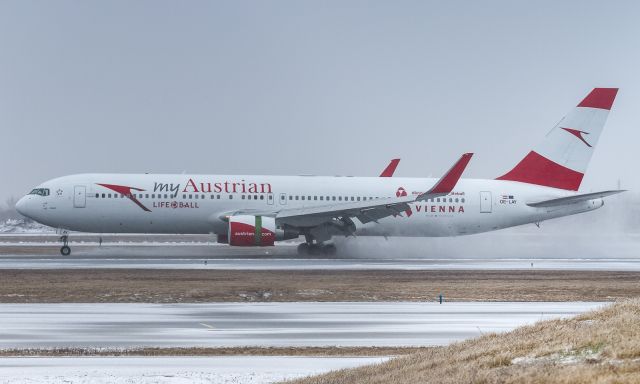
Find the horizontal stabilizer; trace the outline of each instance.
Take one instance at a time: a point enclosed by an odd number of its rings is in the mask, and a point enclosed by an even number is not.
[[[566,205],[590,200],[597,199],[616,194],[621,193],[626,191],[624,190],[611,190],[607,191],[604,191],[592,193],[582,194],[559,198],[542,201],[541,202],[527,203],[528,206],[535,207],[552,207]]]

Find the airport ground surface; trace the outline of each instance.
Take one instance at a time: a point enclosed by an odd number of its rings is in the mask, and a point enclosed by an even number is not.
[[[0,303],[192,303],[215,302],[278,302],[397,301],[434,302],[441,293],[447,302],[472,301],[608,301],[640,296],[640,272],[592,271],[523,271],[519,270],[497,271],[405,271],[401,270],[303,271],[262,270],[258,271],[216,270],[164,270],[132,269],[28,270],[0,270]]]
[[[72,245],[73,255],[66,257],[59,256],[57,238],[54,234],[0,235],[0,369],[9,373],[10,383],[33,377],[45,382],[80,382],[88,375],[106,382],[152,382],[161,377],[164,382],[246,382],[265,383],[381,361],[353,358],[372,355],[384,360],[397,355],[419,354],[441,345],[496,332],[500,333],[541,320],[567,318],[614,301],[640,296],[640,258],[634,253],[640,243],[635,237],[614,244],[619,253],[585,252],[572,257],[539,251],[537,240],[529,235],[510,240],[534,252],[518,254],[502,250],[495,256],[487,257],[486,249],[500,249],[494,244],[481,245],[477,237],[467,249],[479,254],[455,254],[419,249],[373,252],[367,247],[332,257],[298,257],[294,244],[268,248],[233,248],[213,243],[208,236],[111,236],[77,235]],[[578,247],[593,248],[584,237],[580,239]],[[33,367],[32,375],[23,376],[24,366]],[[441,293],[446,301],[441,305],[435,302]],[[531,257],[532,253],[549,257]]]
[[[604,303],[578,302],[551,303],[547,302],[526,303],[522,302],[476,303],[409,303],[405,302],[345,303],[278,303],[143,304],[0,304],[0,349],[9,350],[26,349],[69,348],[133,349],[144,347],[173,348],[222,347],[411,347],[443,345],[488,333],[502,332],[537,321],[571,316],[601,307]]]
[[[230,247],[213,242],[210,235],[109,235],[71,234],[72,255],[63,257],[59,253],[60,245],[56,234],[0,234],[0,269],[112,269],[263,270],[383,270],[531,270],[640,271],[640,235],[599,235],[561,236],[502,232],[498,235],[432,239],[391,239],[387,241],[375,238],[358,241],[350,238],[338,244],[339,252],[337,256],[297,256],[295,243],[263,248]]]

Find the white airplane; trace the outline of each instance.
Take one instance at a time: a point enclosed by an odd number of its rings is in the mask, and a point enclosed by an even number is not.
[[[62,177],[44,182],[18,201],[16,208],[21,214],[63,232],[61,254],[70,255],[67,231],[114,233],[216,234],[219,242],[235,246],[272,246],[275,242],[304,236],[305,240],[298,248],[300,253],[335,253],[336,248],[330,241],[333,236],[388,236],[423,237],[464,235],[496,230],[594,210],[603,206],[603,197],[623,191],[614,190],[591,193],[577,192],[618,90],[611,88],[596,88],[562,119],[531,152],[510,171],[494,180],[459,179],[473,154],[465,153],[441,179],[421,178],[233,175],[137,174],[81,174]],[[385,171],[381,176],[393,174]]]

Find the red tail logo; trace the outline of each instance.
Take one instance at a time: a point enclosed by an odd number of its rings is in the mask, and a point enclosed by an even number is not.
[[[582,135],[584,134],[586,135],[590,134],[587,132],[574,129],[561,127],[561,129],[565,130],[579,139],[586,145],[589,147],[591,147],[593,146],[589,144]]]

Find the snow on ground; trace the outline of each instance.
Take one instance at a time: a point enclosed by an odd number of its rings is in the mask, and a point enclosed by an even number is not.
[[[0,359],[0,384],[53,383],[82,383],[157,383],[170,384],[193,383],[226,384],[255,384],[268,383],[318,374],[334,370],[383,362],[389,359],[384,357],[309,357],[265,356],[226,356],[222,357],[36,357],[5,358]]]
[[[19,219],[8,219],[5,221],[0,223],[0,234],[3,233],[55,233],[55,229],[47,226],[43,225],[31,220]]]

